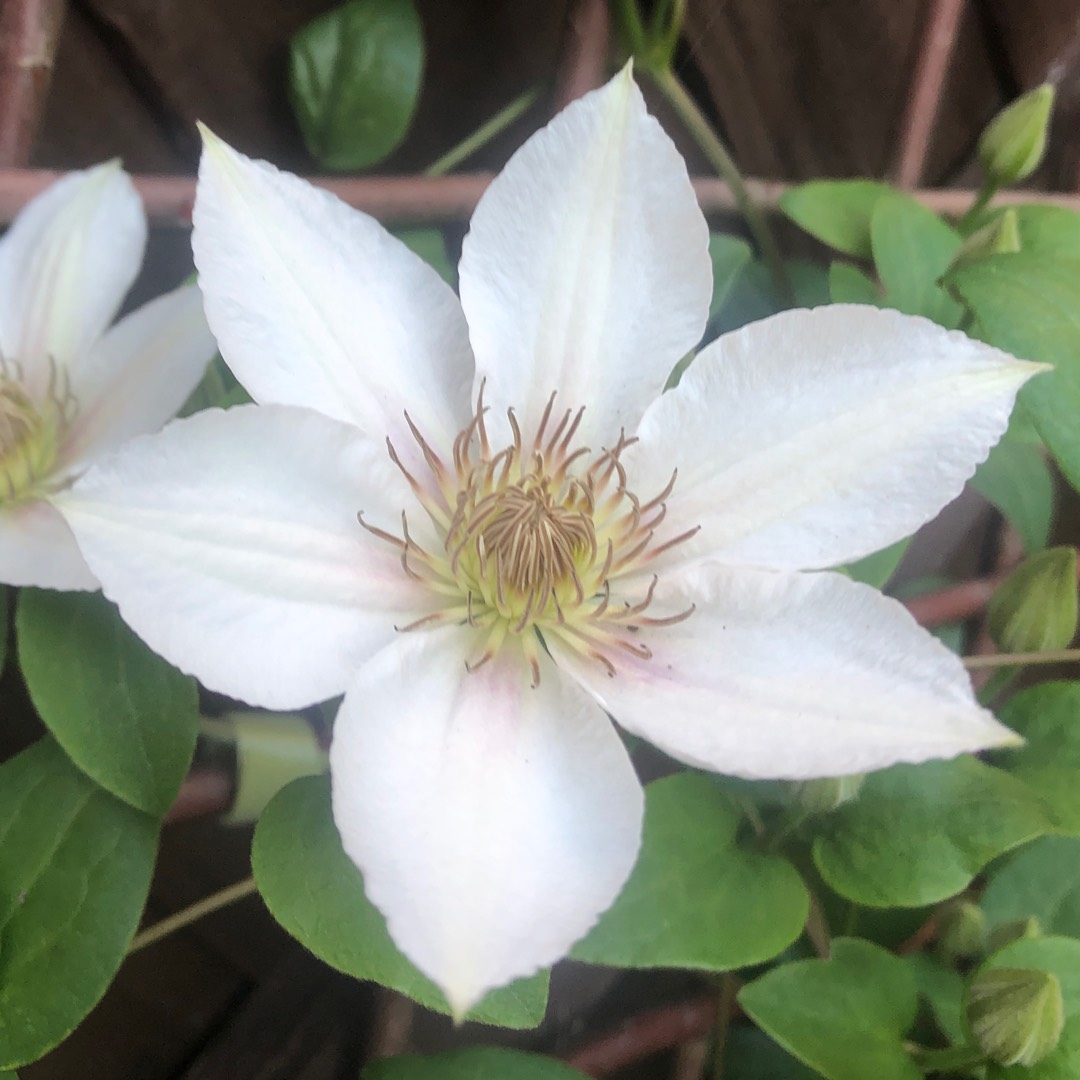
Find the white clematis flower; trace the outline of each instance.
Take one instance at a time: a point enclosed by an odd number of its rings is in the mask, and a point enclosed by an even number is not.
[[[344,844],[401,950],[442,988],[459,1016],[489,990],[559,959],[615,898],[637,857],[643,794],[609,717],[689,764],[747,777],[813,778],[956,754],[1015,739],[975,702],[962,665],[895,602],[834,572],[804,573],[860,557],[910,533],[954,496],[1004,429],[1017,388],[1039,369],[921,319],[854,305],[788,312],[725,336],[701,352],[677,389],[661,395],[669,370],[701,338],[711,292],[706,229],[683,164],[626,72],[561,114],[518,152],[478,205],[461,259],[461,303],[437,275],[369,218],[296,178],[206,139],[193,238],[210,323],[233,370],[260,404],[181,420],[94,469],[62,503],[90,564],[132,625],[153,647],[213,688],[261,705],[292,709],[345,691],[331,752],[335,818]]]
[[[109,327],[141,264],[147,229],[141,204],[130,180],[114,161],[89,170],[72,173],[29,202],[0,241],[0,579],[2,583],[70,590],[96,589],[98,583],[82,557],[69,528],[52,503],[93,461],[131,436],[156,429],[176,414],[217,349],[202,314],[199,291],[192,285],[159,298]]]

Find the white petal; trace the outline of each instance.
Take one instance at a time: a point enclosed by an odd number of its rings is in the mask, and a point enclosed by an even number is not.
[[[404,485],[380,448],[355,429],[301,408],[246,406],[225,411],[210,410],[167,426],[160,434],[136,438],[88,472],[70,491],[56,497],[106,595],[117,603],[126,621],[160,654],[213,689],[258,705],[283,709],[301,707],[343,692],[359,664],[394,636],[394,623],[413,621],[426,598],[402,571],[397,550],[367,533],[357,522],[356,513],[389,530],[400,524]]]
[[[367,895],[387,917],[390,933],[403,952],[442,989],[459,1018],[489,990],[560,959],[613,901],[632,868],[640,841],[643,795],[620,739],[596,705],[545,661],[540,685],[534,689],[520,653],[511,646],[471,674],[465,671],[469,633],[457,627],[407,634],[367,663],[348,692],[336,722],[331,752],[334,814],[346,851],[364,873]]]
[[[670,562],[702,554],[722,556],[724,561],[788,569],[820,568],[856,559],[910,534],[955,496],[1004,431],[1018,388],[1044,366],[1027,363],[923,319],[873,307],[835,305],[813,310],[788,311],[725,335],[698,356],[677,388],[656,401],[643,418],[638,441],[622,457],[633,487],[644,500],[664,486],[677,466],[679,474],[664,527],[673,536],[700,524],[701,533],[672,551]]]
[[[115,161],[89,170],[73,173],[55,183],[26,206],[0,242],[0,349],[4,356],[21,364],[33,392],[42,390],[50,358],[63,368],[72,364],[109,325],[139,269],[146,240],[146,224],[142,206],[130,180]]]
[[[201,294],[196,286],[185,286],[152,301],[120,321],[99,340],[72,376],[71,387],[80,406],[76,420],[67,435],[61,466],[86,461],[119,445],[132,436],[157,430],[178,411],[198,383],[217,348],[203,315]]]
[[[70,591],[97,590],[98,583],[80,553],[73,535],[60,513],[43,499],[0,508],[0,583],[18,586],[29,586]]]
[[[547,643],[557,663],[571,672],[623,726],[691,765],[753,778],[806,778],[860,773],[900,762],[916,762],[1018,741],[1015,736],[975,702],[968,677],[957,657],[919,626],[900,604],[837,573],[792,574],[702,563],[657,589],[656,611],[666,613],[697,607],[685,622],[640,632],[640,641],[653,652],[650,660],[617,655],[615,677],[550,635]]]
[[[661,391],[673,365],[701,339],[711,294],[711,266],[707,252],[708,233],[681,157],[656,120],[649,116],[628,67],[605,86],[573,103],[519,150],[481,198],[465,240],[460,269],[460,289],[476,357],[478,378],[487,378],[485,396],[496,418],[513,406],[527,434],[533,429],[550,394],[557,390],[559,409],[587,406],[580,438],[596,448],[614,443],[622,427],[632,431],[647,404]]]
[[[446,447],[468,419],[473,364],[464,317],[456,297],[438,274],[367,215],[351,209],[334,196],[264,162],[252,161],[206,132],[194,213],[193,249],[209,320],[226,362],[256,401],[308,406],[335,418],[349,421],[379,440],[390,433],[402,454],[414,446],[402,416],[405,409],[431,443]]]

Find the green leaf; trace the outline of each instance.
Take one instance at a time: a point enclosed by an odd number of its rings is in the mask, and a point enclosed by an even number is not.
[[[66,1037],[102,996],[123,959],[140,917],[150,880],[156,848],[157,822],[104,792],[76,769],[55,742],[46,738],[0,767],[0,1069],[31,1063]]]
[[[831,302],[829,277],[828,269],[820,263],[809,259],[795,258],[786,261],[786,268],[793,289],[796,307],[813,307],[826,305]]]
[[[880,589],[886,585],[898,567],[910,543],[910,538],[906,538],[888,547],[841,568],[851,578]]]
[[[964,981],[957,971],[926,953],[914,953],[902,958],[914,976],[920,996],[926,1001],[938,1029],[953,1043],[963,1043],[966,1037],[963,1009]]]
[[[962,312],[962,307],[937,284],[962,242],[960,235],[932,212],[907,196],[893,194],[877,201],[871,219],[871,232],[874,261],[884,288],[886,305],[906,313],[925,316],[947,327],[957,326]]]
[[[199,716],[196,683],[159,658],[125,625],[114,606],[99,593],[64,593],[26,588],[20,595],[16,623],[20,663],[31,698],[42,719],[72,760],[101,786],[138,809],[160,816],[170,807],[189,766],[196,739]]]
[[[859,258],[871,258],[870,222],[875,207],[882,196],[894,190],[878,182],[860,180],[822,181],[803,184],[788,191],[780,198],[780,206],[784,213],[803,229],[833,248]]]
[[[363,1070],[360,1080],[582,1080],[584,1074],[563,1063],[548,1057],[497,1047],[476,1047],[425,1057],[411,1055],[373,1063]]]
[[[296,780],[275,797],[258,822],[252,849],[252,867],[261,895],[277,921],[315,955],[344,973],[390,987],[428,1007],[449,1014],[443,994],[400,953],[389,937],[383,916],[365,896],[361,874],[345,854],[332,819],[328,777]],[[490,993],[467,1018],[511,1028],[533,1028],[543,1020],[547,996],[547,976],[545,972]]]
[[[915,978],[904,962],[879,947],[859,939],[835,939],[830,958],[800,961],[779,967],[744,987],[737,998],[748,1015],[783,1047],[830,1080],[921,1080],[921,1074],[903,1047],[902,1038],[915,1020],[917,1002]]]
[[[443,230],[436,228],[402,228],[394,231],[394,235],[416,254],[431,266],[452,287],[456,285],[457,275],[455,266],[451,262],[448,255]]]
[[[884,300],[878,286],[871,278],[856,267],[848,263],[837,261],[832,263],[829,269],[829,284],[830,296],[833,303],[847,303],[866,304],[880,307],[884,306]]]
[[[1048,542],[1054,506],[1054,488],[1050,469],[1041,446],[1007,436],[992,449],[988,458],[977,470],[972,480],[973,486],[1015,527],[1028,554],[1044,549]]]
[[[980,903],[989,922],[994,925],[1031,918],[1037,919],[1041,930],[1046,933],[1080,937],[1080,838],[1065,836],[1046,836],[1037,839],[991,867]]]
[[[617,900],[583,941],[570,953],[575,959],[618,967],[676,967],[721,971],[763,962],[779,954],[800,935],[808,910],[807,890],[795,869],[782,857],[740,850],[735,836],[742,816],[735,803],[705,775],[687,772],[650,783],[646,789],[646,808],[642,847],[636,866]]]
[[[1080,412],[1080,259],[1051,258],[1023,250],[1018,253],[999,255],[960,269],[949,277],[952,285],[970,307],[978,319],[985,340],[1021,358],[1053,364],[1055,370],[1035,376],[1021,391],[1020,398],[1072,486],[1080,487],[1080,425],[1075,421]]]
[[[735,281],[746,264],[750,261],[752,254],[750,246],[743,240],[735,236],[710,232],[708,249],[713,271],[713,290],[709,313],[710,320],[716,317],[726,301]]]
[[[291,100],[307,147],[323,167],[344,171],[359,170],[386,157],[404,138],[415,110],[421,83],[424,59],[422,28],[412,0],[349,0],[307,24],[290,42],[289,87]]]
[[[723,1076],[729,1080],[814,1080],[819,1074],[809,1069],[756,1027],[748,1025],[734,1025],[729,1030],[726,1044]]]
[[[987,1080],[1067,1080],[1080,1075],[1080,941],[1063,937],[1025,938],[1012,943],[990,957],[979,971],[986,971],[999,968],[1032,969],[1045,971],[1055,975],[1060,983],[1064,1006],[1064,1027],[1057,1048],[1035,1065],[1030,1067],[1020,1066],[1004,1067],[992,1064],[987,1067]]]
[[[1050,824],[1037,796],[1016,779],[967,755],[953,760],[897,766],[868,775],[857,798],[826,818],[813,846],[813,858],[824,880],[838,893],[861,904],[874,907],[919,906],[947,898],[962,890],[991,859],[1048,830]]]
[[[785,305],[777,295],[770,272],[760,259],[752,259],[736,277],[729,289],[728,296],[714,324],[718,333],[724,333],[779,312]]]
[[[1080,681],[1059,681],[1042,684],[1024,691],[1010,700],[1001,711],[1001,719],[1025,738],[1025,744],[1014,751],[1000,755],[1000,766],[1026,784],[1035,796],[1041,798],[1057,832],[1080,836]]]
[[[1076,259],[1080,250],[1080,213],[1063,208],[1035,204],[1014,207],[1017,218],[1022,251],[1048,258],[1064,257],[1068,259]]]

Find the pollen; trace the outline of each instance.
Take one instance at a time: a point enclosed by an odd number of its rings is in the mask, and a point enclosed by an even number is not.
[[[411,631],[459,621],[484,632],[485,646],[468,665],[471,671],[488,661],[509,638],[518,639],[532,668],[534,685],[539,679],[539,651],[547,635],[558,635],[562,641],[616,675],[620,656],[651,657],[639,631],[686,619],[693,609],[658,618],[650,613],[657,579],[647,572],[656,556],[693,535],[665,536],[662,526],[676,477],[644,503],[631,489],[620,456],[633,441],[620,434],[611,448],[597,451],[575,444],[584,410],[556,412],[552,393],[534,435],[524,439],[513,410],[507,412],[512,442],[496,452],[491,446],[481,391],[474,414],[444,460],[409,420],[409,426],[426,462],[426,475],[418,476],[405,467],[390,441],[387,448],[435,529],[440,545],[420,546],[409,529],[408,514],[403,512],[401,537],[359,520],[366,530],[399,548],[403,572],[430,588],[434,611],[400,630]]]
[[[39,397],[31,396],[21,366],[0,356],[0,506],[37,496],[48,486],[48,479],[58,456],[62,438],[77,413],[77,404],[63,373],[50,363],[48,383]]]

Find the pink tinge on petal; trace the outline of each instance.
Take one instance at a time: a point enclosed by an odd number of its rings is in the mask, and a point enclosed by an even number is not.
[[[464,665],[477,646],[467,626],[404,634],[360,670],[337,717],[331,751],[334,815],[346,851],[363,872],[368,896],[384,914],[396,945],[445,992],[453,1012],[460,1018],[489,990],[536,971],[565,955],[614,899],[629,874],[639,846],[643,801],[641,789],[618,735],[595,703],[545,661],[539,686],[532,687],[528,663],[512,643],[470,674]]]

